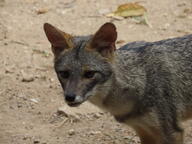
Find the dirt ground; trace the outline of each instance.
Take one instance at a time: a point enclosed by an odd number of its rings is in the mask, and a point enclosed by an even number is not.
[[[77,108],[70,109],[65,104],[63,98],[61,89],[53,69],[53,56],[50,49],[50,45],[47,40],[43,31],[43,23],[48,22],[69,33],[77,35],[85,35],[94,33],[100,25],[108,21],[114,22],[118,29],[118,40],[123,40],[127,42],[140,40],[153,41],[184,35],[192,33],[192,0],[143,0],[140,2],[148,11],[148,20],[152,27],[140,24],[131,19],[115,20],[102,16],[105,14],[115,10],[118,5],[132,1],[126,0],[46,0],[0,0],[0,144],[138,144],[139,141],[134,132],[128,127],[118,123],[107,113],[101,111],[89,103],[86,103]],[[185,130],[185,144],[192,144],[192,122],[189,121],[184,124]]]

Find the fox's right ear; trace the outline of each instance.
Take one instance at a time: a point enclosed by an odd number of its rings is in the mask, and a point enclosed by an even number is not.
[[[71,43],[72,36],[64,32],[63,32],[60,30],[51,25],[52,24],[45,23],[44,26],[44,30],[47,37],[52,46],[52,50],[55,56],[57,56],[63,51],[66,49],[72,48],[72,41]]]
[[[110,22],[106,23],[99,28],[99,29],[95,34],[92,39],[91,43],[91,47],[90,47],[91,49],[96,51],[99,52],[102,56],[111,59],[109,58],[113,58],[114,51],[116,50],[115,43],[115,42],[117,38],[117,33],[115,25],[112,23],[108,23]]]

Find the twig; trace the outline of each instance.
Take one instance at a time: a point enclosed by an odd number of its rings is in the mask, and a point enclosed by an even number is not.
[[[10,43],[14,43],[26,46],[29,46],[29,44],[22,42],[14,40],[11,40]]]
[[[63,125],[69,121],[68,117],[67,119],[65,119],[60,123],[62,124],[58,124],[60,125],[55,127],[59,128],[63,126]]]

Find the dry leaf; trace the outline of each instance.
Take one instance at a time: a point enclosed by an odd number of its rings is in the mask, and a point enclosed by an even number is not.
[[[125,18],[130,17],[134,18],[134,21],[137,23],[141,24],[145,24],[149,26],[149,27],[153,27],[149,24],[147,17],[146,16],[147,11],[145,7],[141,5],[138,4],[138,2],[134,3],[129,3],[120,5],[117,9],[117,10],[113,12],[106,15],[108,17],[115,18],[113,19],[121,20]]]
[[[137,3],[126,3],[128,4],[123,4],[118,7],[117,10],[107,15],[107,16],[111,17],[116,16],[126,17],[124,18],[129,17],[138,16],[142,16],[147,12],[146,8],[142,6]]]

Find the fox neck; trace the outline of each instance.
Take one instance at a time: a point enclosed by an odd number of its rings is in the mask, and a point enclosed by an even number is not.
[[[94,92],[95,94],[91,97],[90,97],[89,101],[95,105],[109,112],[113,115],[115,116],[118,115],[123,115],[128,113],[132,111],[134,104],[134,103],[131,98],[129,99],[125,94],[125,90],[126,92],[127,88],[121,79],[118,79],[118,76],[114,73],[109,80],[104,83],[104,84],[99,86],[95,88]]]

